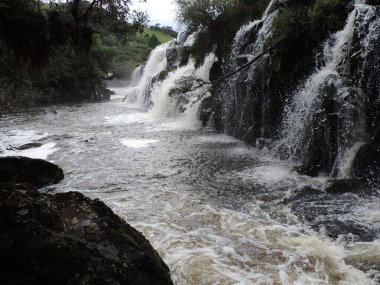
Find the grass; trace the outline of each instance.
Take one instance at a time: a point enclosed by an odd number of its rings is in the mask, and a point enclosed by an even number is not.
[[[144,29],[144,34],[150,35],[155,34],[158,39],[161,43],[161,44],[165,43],[174,39],[173,37],[160,31],[153,30],[147,27],[145,28]]]

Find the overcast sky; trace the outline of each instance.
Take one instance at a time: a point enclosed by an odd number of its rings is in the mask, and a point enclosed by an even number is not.
[[[132,0],[134,9],[139,8],[139,9],[148,13],[151,25],[158,23],[162,25],[168,25],[174,28],[176,27],[175,16],[175,5],[174,0],[146,0],[146,3],[142,3],[138,0]]]

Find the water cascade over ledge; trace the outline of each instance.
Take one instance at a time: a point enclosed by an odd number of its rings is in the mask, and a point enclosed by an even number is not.
[[[211,89],[206,85],[194,91],[173,95],[172,92],[183,78],[194,77],[209,83],[214,63],[221,64],[221,76],[238,69],[271,47],[271,39],[273,32],[273,22],[278,13],[277,8],[282,2],[272,0],[261,19],[244,25],[235,36],[228,57],[220,63],[212,52],[206,57],[202,66],[196,69],[192,57],[183,63],[179,50],[184,46],[190,47],[194,44],[197,33],[191,35],[186,39],[182,33],[178,40],[158,48],[152,54],[146,66],[149,66],[159,58],[162,64],[159,69],[144,74],[139,81],[137,95],[131,101],[142,102],[149,118],[157,120],[175,120],[170,126],[176,129],[197,130],[204,125],[242,140],[257,147],[254,151],[260,153],[260,165],[243,171],[245,180],[264,190],[254,190],[281,202],[304,223],[316,231],[345,243],[365,241],[376,247],[378,243],[379,233],[378,223],[374,217],[369,224],[366,218],[353,217],[353,213],[370,200],[369,204],[378,206],[378,184],[369,183],[372,190],[362,196],[363,192],[340,197],[325,191],[331,179],[338,179],[337,187],[347,188],[357,184],[364,188],[360,175],[355,176],[354,164],[359,165],[357,157],[367,148],[371,149],[372,134],[368,126],[376,124],[376,113],[370,105],[377,105],[376,88],[380,81],[369,71],[379,67],[380,14],[379,7],[363,4],[355,4],[349,13],[344,27],[339,31],[330,35],[316,52],[314,71],[291,89],[283,89],[287,84],[281,81],[281,76],[274,74],[272,52],[267,52],[252,64]],[[339,282],[329,280],[330,274],[316,276],[307,274],[295,280],[287,270],[280,272],[281,283],[288,284],[295,282]],[[234,180],[238,172],[227,182],[239,188]],[[353,259],[340,252],[343,259],[350,263]],[[318,262],[314,269],[318,271],[325,271]],[[301,174],[312,176],[317,180],[310,180]],[[266,284],[270,279],[257,278]],[[293,181],[304,181],[296,186]],[[166,48],[166,60],[162,57]],[[360,183],[351,180],[358,177]],[[373,272],[366,267],[365,272]],[[170,55],[176,50],[175,56]],[[379,265],[369,265],[374,268]]]
[[[171,269],[174,282],[179,285],[198,284],[377,284],[380,280],[380,235],[378,186],[371,185],[371,192],[355,179],[354,165],[362,165],[357,156],[362,152],[367,159],[376,137],[369,126],[376,123],[376,113],[378,77],[371,73],[379,59],[380,7],[363,4],[353,6],[342,29],[328,37],[315,52],[315,60],[310,72],[292,83],[292,87],[273,71],[273,55],[269,52],[247,67],[211,89],[213,79],[238,69],[270,47],[278,7],[283,1],[272,0],[261,19],[245,24],[235,35],[227,57],[220,61],[212,51],[205,58],[203,64],[196,68],[194,59],[181,53],[184,47],[189,48],[195,43],[197,32],[185,38],[183,34],[176,40],[158,47],[152,52],[146,65],[135,69],[128,86],[119,94],[126,95],[124,105],[117,101],[108,103],[109,110],[98,110],[96,133],[92,138],[82,137],[88,130],[79,120],[76,125],[80,131],[55,149],[71,147],[79,158],[50,156],[71,169],[80,169],[84,160],[89,169],[69,178],[57,191],[78,190],[103,200],[119,214],[147,236]],[[196,78],[208,84],[190,91],[181,89],[181,82],[189,78]],[[326,190],[331,182],[358,183],[359,190]],[[95,159],[100,166],[86,159],[89,150],[102,153]],[[376,173],[377,169],[365,164],[362,172]],[[219,64],[221,72],[215,75],[214,67]],[[48,118],[43,117],[38,123],[45,125]],[[88,141],[87,150],[78,141]],[[95,179],[101,185],[93,185]]]
[[[326,170],[330,170],[332,176],[337,176],[343,178],[348,178],[352,161],[355,153],[368,137],[366,132],[365,111],[366,96],[361,87],[362,86],[364,63],[354,74],[350,71],[353,60],[366,60],[366,55],[375,49],[380,32],[380,18],[375,7],[358,4],[350,14],[344,29],[331,36],[324,45],[322,62],[323,66],[317,69],[291,99],[291,103],[286,107],[281,138],[276,144],[276,148],[285,156],[300,162],[304,165],[317,164],[324,165]],[[360,43],[353,43],[355,36],[360,38]]]

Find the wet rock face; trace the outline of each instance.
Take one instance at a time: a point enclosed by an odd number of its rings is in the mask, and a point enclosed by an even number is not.
[[[167,65],[167,70],[172,70],[181,66],[182,66],[186,65],[189,59],[190,55],[190,48],[188,47],[181,46],[178,42],[174,41],[171,45],[171,47],[167,49],[166,53]]]
[[[351,175],[356,179],[366,185],[370,188],[376,188],[377,190],[380,183],[380,143],[375,141],[366,144],[360,148],[354,160],[352,168]]]
[[[174,68],[178,66],[179,64],[179,58],[178,47],[170,47],[166,52],[167,64],[169,68]]]
[[[2,157],[0,160],[0,183],[9,183],[13,184],[21,183],[28,184],[35,187],[41,187],[57,183],[64,178],[63,170],[58,166],[43,160],[37,159],[33,159],[25,157]]]
[[[355,24],[352,31],[352,37],[347,43],[350,47],[331,75],[318,87],[316,98],[309,107],[314,111],[305,117],[305,127],[301,134],[297,134],[299,144],[286,146],[283,152],[281,148],[274,149],[281,158],[290,159],[287,150],[292,149],[291,159],[299,161],[298,171],[306,175],[317,176],[321,173],[335,177],[339,174],[340,161],[343,152],[353,147],[356,142],[368,141],[380,130],[380,76],[380,32],[378,23],[380,12],[380,7],[363,7],[355,12]],[[272,140],[276,146],[276,140],[283,138],[284,115],[288,112],[295,112],[290,104],[302,85],[316,69],[315,58],[319,59],[317,65],[325,66],[328,57],[321,61],[324,54],[322,41],[315,48],[304,54],[295,53],[297,57],[284,60],[279,67],[275,65],[276,57],[271,53],[248,68],[240,72],[227,83],[212,89],[214,95],[202,102],[201,119],[205,125],[209,125],[218,131],[226,133],[255,146],[262,140]],[[217,78],[237,68],[247,62],[247,56],[254,54],[254,48],[262,37],[260,30],[266,22],[255,25],[238,40],[238,51],[232,48],[231,57],[235,61],[227,61],[211,70],[209,78]],[[363,158],[359,164],[360,155],[365,155],[366,151],[361,150],[356,161],[363,171],[357,169],[353,176],[361,181],[366,180],[378,183],[371,173],[378,173],[379,162],[371,158],[368,165]],[[348,10],[355,8],[350,4]],[[371,143],[373,150],[377,147]],[[367,1],[372,4],[378,1]]]
[[[0,190],[0,284],[141,284],[172,284],[168,268],[146,239],[137,231],[117,216],[102,202],[84,197],[82,194],[72,192],[53,195],[41,194],[34,190],[20,188],[16,190],[2,186]]]

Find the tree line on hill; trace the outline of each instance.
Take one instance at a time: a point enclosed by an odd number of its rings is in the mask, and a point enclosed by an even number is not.
[[[0,79],[0,114],[34,105],[38,103],[47,103],[61,101],[73,101],[106,98],[109,94],[103,82],[106,77],[111,73],[120,78],[127,76],[136,66],[143,63],[148,56],[151,49],[158,43],[149,36],[139,36],[148,22],[146,13],[131,10],[131,0],[70,0],[65,2],[57,1],[44,2],[39,0],[0,0]]]

